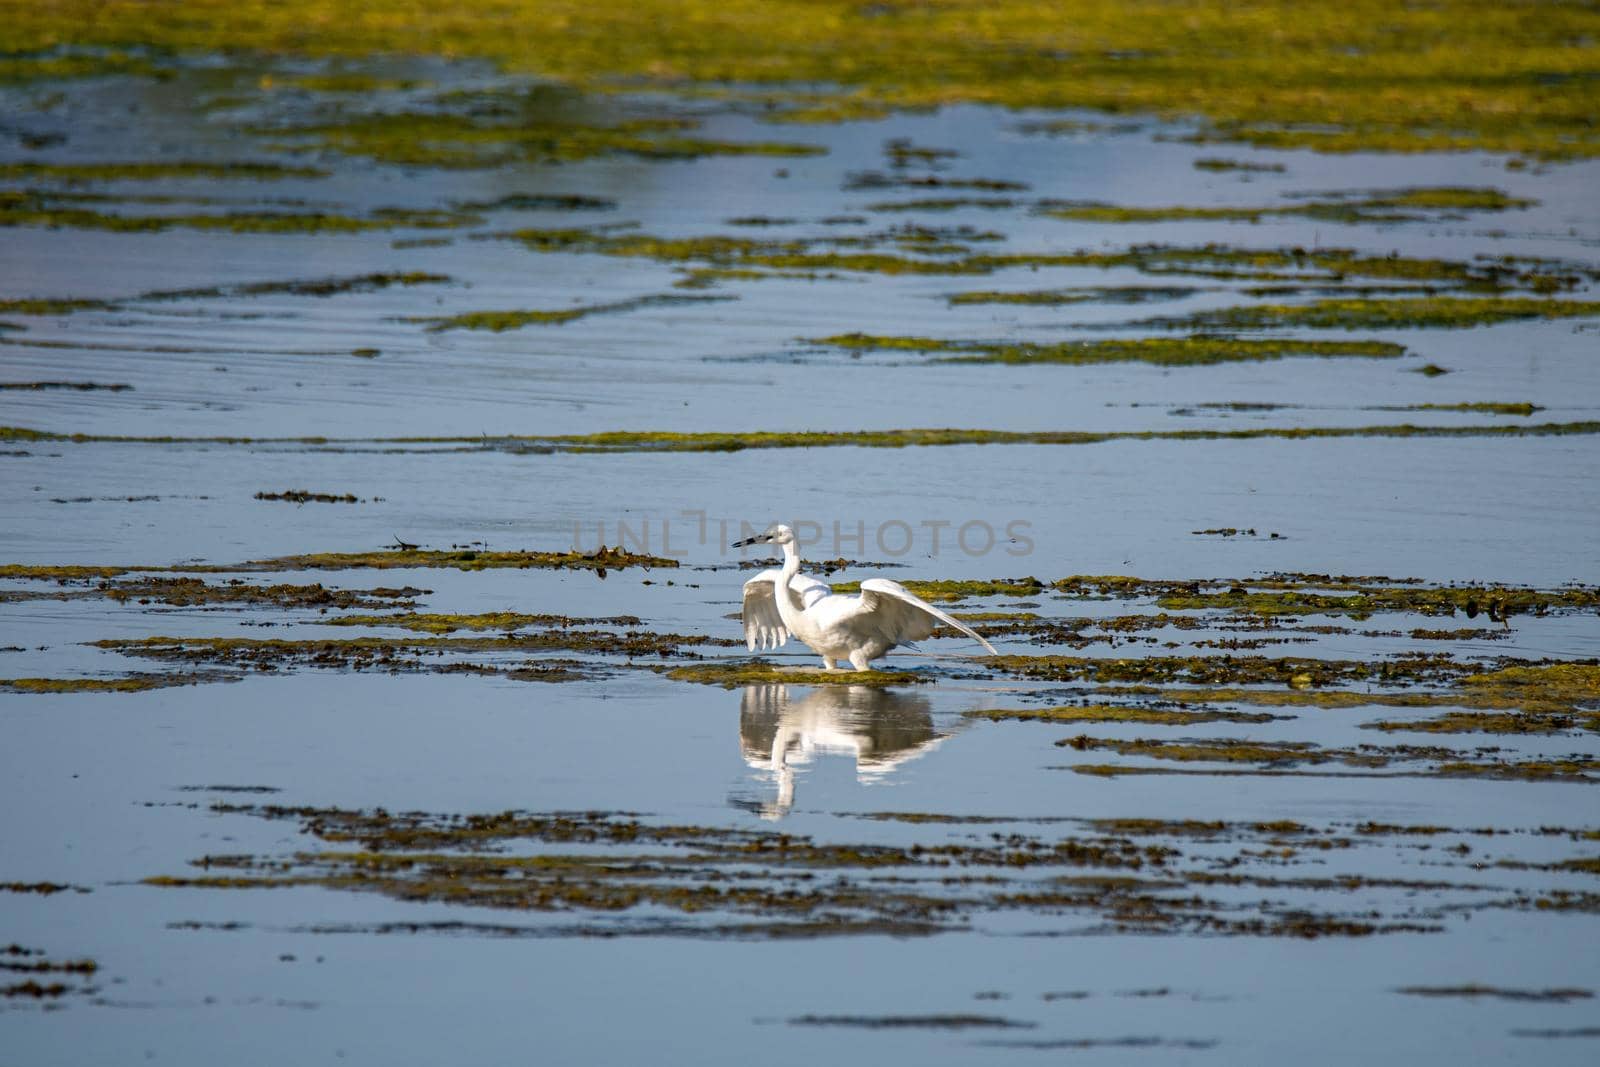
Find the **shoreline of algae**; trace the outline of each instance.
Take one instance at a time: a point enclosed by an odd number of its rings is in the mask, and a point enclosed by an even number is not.
[[[421,271],[388,271],[361,274],[233,284],[166,290],[152,290],[126,297],[94,298],[10,298],[0,301],[0,314],[45,315],[68,315],[81,311],[118,311],[135,304],[214,299],[233,300],[260,296],[281,295],[318,298],[377,292],[395,286],[407,287],[451,283],[455,280],[447,275]]]
[[[1361,729],[1416,734],[1571,735],[1600,732],[1600,665],[1592,660],[1469,659],[1424,649],[1374,660],[1237,654],[1251,643],[1194,641],[1196,653],[1098,657],[1055,653],[980,657],[972,662],[997,676],[1032,683],[1088,683],[1088,688],[1044,691],[1058,702],[1049,707],[980,709],[963,713],[969,719],[1181,727],[1204,723],[1267,724],[1311,711],[1377,711],[1407,715],[1357,723]],[[428,591],[410,588],[330,589],[319,584],[255,586],[235,578],[213,585],[195,577],[112,579],[120,567],[0,565],[0,578],[84,584],[53,595],[64,597],[102,596],[121,603],[319,610],[312,625],[412,630],[408,636],[343,638],[157,637],[102,640],[93,645],[127,655],[247,671],[315,668],[481,674],[536,681],[570,681],[616,665],[543,658],[515,664],[436,659],[439,655],[571,653],[702,659],[697,649],[736,648],[738,639],[645,632],[638,617],[588,618],[502,611],[468,614],[416,610],[415,600]],[[1600,605],[1600,590],[1576,585],[1545,590],[1490,585],[1432,585],[1406,579],[1317,575],[1280,575],[1255,581],[1255,593],[1230,580],[1178,581],[1109,576],[905,582],[929,600],[956,601],[970,598],[1145,599],[1157,613],[1082,619],[1024,614],[1046,645],[1085,646],[1076,639],[1085,624],[1125,636],[1140,629],[1230,629],[1230,619],[1246,618],[1250,629],[1280,629],[1283,616],[1400,614],[1489,616],[1493,620],[1591,611]],[[937,678],[919,670],[827,671],[741,658],[652,668],[676,680],[731,687],[767,684],[885,686],[928,684]],[[419,555],[438,565],[471,568],[483,553],[422,553],[409,549],[375,554],[378,558],[322,553],[230,567],[145,568],[211,572],[415,565]],[[7,691],[33,693],[131,691],[243,677],[237,673],[66,679],[29,678],[0,681]],[[1460,774],[1584,774],[1577,766],[1516,769],[1461,760],[1437,747],[1425,757]],[[490,554],[484,565],[528,565],[525,553]],[[1293,625],[1289,633],[1348,633],[1341,627]],[[1015,612],[979,612],[966,618],[1012,620]],[[1411,630],[1412,640],[1434,640],[1435,630]],[[20,591],[1,595],[27,600],[48,594]],[[1357,746],[1364,760],[1382,746]],[[1062,695],[1079,697],[1077,705],[1058,703]],[[364,612],[327,616],[328,608]],[[1172,608],[1205,614],[1168,615]],[[1388,748],[1423,753],[1414,745]]]
[[[205,673],[140,674],[112,678],[0,678],[0,691],[19,694],[126,693],[220,681],[235,681],[238,677],[215,672]]]
[[[1404,345],[1381,341],[1324,341],[1301,339],[1251,339],[1203,335],[1046,343],[951,340],[927,337],[882,336],[854,333],[815,338],[813,343],[851,351],[904,351],[941,354],[930,363],[1029,365],[1033,364],[1090,365],[1119,362],[1141,362],[1161,366],[1209,366],[1226,362],[1269,361],[1292,357],[1342,357],[1397,358],[1408,353]]]
[[[486,169],[515,163],[565,163],[612,155],[628,155],[656,161],[688,160],[715,155],[789,158],[825,154],[823,146],[790,142],[713,140],[688,135],[701,121],[679,115],[643,115],[600,124],[555,119],[536,111],[517,122],[495,115],[403,111],[344,117],[343,121],[319,125],[262,127],[258,131],[289,139],[272,145],[282,151],[297,152],[312,148],[399,166],[457,169]]]
[[[626,4],[575,0],[487,0],[467,11],[420,6],[401,0],[192,1],[156,8],[126,0],[63,0],[49,4],[2,0],[11,56],[0,64],[0,81],[18,82],[112,72],[160,75],[163,53],[292,53],[347,57],[392,53],[426,53],[485,59],[507,71],[533,73],[579,87],[713,92],[769,108],[780,121],[834,121],[960,103],[1022,108],[1072,108],[1201,121],[1191,139],[1334,151],[1491,151],[1557,160],[1600,156],[1593,116],[1600,110],[1594,47],[1600,14],[1586,5],[1512,5],[1466,0],[1400,7],[1378,0],[1356,0],[1336,8],[1304,0],[1261,0],[1246,5],[1206,0],[1185,5],[1181,19],[1161,0],[1080,2],[1065,19],[1057,6],[1030,0],[953,0],[935,5],[859,4],[842,0],[642,0]],[[50,54],[64,45],[126,47],[135,42],[152,47],[153,54]]]
[[[898,448],[973,445],[1088,445],[1124,441],[1233,441],[1380,438],[1480,438],[1533,437],[1600,434],[1600,419],[1558,423],[1473,425],[1419,425],[1410,423],[1349,427],[1255,427],[1239,429],[1112,431],[1015,431],[939,428],[821,432],[730,432],[610,431],[579,435],[428,436],[414,437],[198,437],[107,435],[58,432],[0,425],[0,442],[190,446],[296,446],[327,451],[376,446],[391,450],[452,448],[457,451],[526,453],[597,454],[628,452],[693,453],[824,447]]]
[[[902,936],[977,930],[983,914],[1068,918],[1073,933],[1102,934],[1345,937],[1444,931],[1446,914],[1508,908],[1593,910],[1594,896],[1557,890],[1550,897],[1492,882],[1471,848],[1432,849],[1439,836],[1493,835],[1503,861],[1492,869],[1524,869],[1545,835],[1584,836],[1555,826],[1528,832],[1287,821],[1237,822],[1135,818],[1013,820],[909,812],[860,815],[904,823],[913,839],[893,844],[824,839],[778,830],[672,823],[622,813],[522,811],[446,814],[215,802],[208,813],[299,823],[300,837],[274,853],[200,855],[182,873],[147,876],[145,886],[233,891],[308,886],[385,895],[395,900],[517,910],[522,924],[441,922],[314,925],[309,932],[477,932],[501,936],[803,937],[893,933]],[[1350,869],[1330,876],[1326,856],[1334,849],[1360,859],[1398,860],[1401,870],[1378,875]],[[1010,832],[952,837],[947,824],[1026,822]],[[1441,874],[1440,867],[1481,872],[1467,878]],[[1500,835],[1528,834],[1515,852]],[[1164,988],[1118,996],[1163,996]],[[1089,993],[1044,993],[1045,1000]],[[1562,989],[1542,996],[1588,995]],[[1441,893],[1456,903],[1439,910]]]
[[[0,564],[0,578],[65,581],[96,578],[109,579],[131,573],[260,573],[360,569],[443,568],[471,571],[501,568],[589,570],[604,578],[610,568],[679,568],[680,560],[602,546],[593,552],[551,551],[426,550],[410,546],[376,551],[314,553],[229,564],[192,564],[145,566]],[[351,598],[333,606],[367,606],[360,598],[378,596],[409,598],[424,591],[414,590],[329,591],[319,586],[306,587],[281,586],[264,589],[238,585],[240,599],[259,594],[262,599],[273,599],[273,594],[291,597],[302,591],[312,597]],[[186,590],[191,598],[225,595],[217,590]],[[155,582],[146,582],[148,596],[159,598],[166,592]],[[118,591],[109,588],[106,595],[115,597]]]
[[[1256,223],[1269,218],[1302,217],[1321,221],[1354,224],[1440,221],[1465,217],[1458,212],[1499,212],[1532,207],[1537,201],[1512,197],[1497,188],[1444,186],[1383,190],[1318,197],[1307,196],[1291,197],[1288,203],[1259,206],[1188,206],[1134,207],[1095,202],[1045,201],[1036,212],[1047,217],[1098,223],[1139,223],[1183,221],[1238,221]]]
[[[1329,774],[1325,771],[1302,772],[1295,769],[1302,765],[1317,767],[1332,763],[1359,772],[1381,771],[1394,765],[1424,764],[1421,769],[1398,772],[1406,776],[1441,777],[1473,777],[1504,780],[1591,783],[1600,782],[1600,760],[1581,755],[1520,761],[1498,758],[1498,748],[1466,752],[1442,746],[1384,745],[1362,744],[1350,747],[1325,747],[1302,741],[1257,741],[1226,738],[1193,738],[1175,741],[1140,738],[1125,740],[1077,736],[1056,741],[1056,746],[1082,752],[1108,751],[1118,755],[1188,764],[1217,764],[1215,768],[1176,768],[1143,764],[1071,764],[1076,773],[1106,777],[1159,774],[1228,775],[1262,775]],[[1352,773],[1333,771],[1334,775]]]
[[[330,176],[331,172],[321,168],[259,161],[169,161],[147,161],[58,163],[16,162],[0,163],[0,181],[38,180],[59,181],[67,184],[178,179],[268,181],[294,179],[316,179]]]
[[[1600,667],[1562,662],[1510,667],[1454,680],[1443,689],[1359,690],[1336,688],[1246,688],[1237,683],[1186,687],[1119,684],[1099,685],[1092,690],[1097,697],[1138,697],[1158,702],[1154,705],[1112,705],[968,712],[966,717],[1054,723],[1153,724],[1179,726],[1214,721],[1255,723],[1283,717],[1228,709],[1242,707],[1285,710],[1414,712],[1426,717],[1361,722],[1360,728],[1384,733],[1542,735],[1600,732]],[[1274,684],[1274,680],[1246,676],[1238,682]],[[1514,684],[1503,681],[1513,671],[1526,680]],[[1275,684],[1295,684],[1279,677]]]
[[[83,205],[101,201],[97,197],[30,190],[16,191],[0,190],[0,228],[32,226],[102,230],[119,233],[155,233],[177,228],[237,234],[346,234],[399,229],[442,230],[474,226],[483,222],[483,217],[454,211],[430,209],[376,208],[362,215],[317,210],[297,211],[244,210],[221,213],[134,215],[103,212]]]
[[[1274,304],[1237,307],[1198,313],[1182,318],[1152,321],[1147,324],[1202,329],[1399,329],[1406,328],[1455,329],[1534,319],[1550,320],[1600,317],[1600,302],[1549,298],[1429,296],[1397,299],[1321,299],[1308,304]]]
[[[467,312],[449,316],[411,317],[404,321],[425,324],[429,333],[461,329],[500,332],[515,330],[534,325],[561,325],[593,315],[614,314],[650,307],[724,301],[738,298],[725,296],[673,294],[650,294],[606,303],[578,305],[569,308],[542,310],[535,309]]]
[[[764,272],[844,271],[888,275],[970,276],[1034,268],[1131,269],[1155,278],[1187,277],[1272,283],[1261,295],[1272,295],[1284,286],[1344,286],[1350,277],[1390,283],[1431,283],[1436,288],[1491,293],[1522,289],[1545,295],[1571,290],[1600,278],[1600,272],[1580,263],[1509,256],[1469,261],[1367,253],[1347,248],[1246,248],[1212,243],[1201,245],[1140,244],[1117,250],[1092,249],[1040,252],[977,251],[970,242],[994,240],[991,234],[960,228],[937,230],[913,225],[861,236],[788,236],[768,238],[717,234],[667,237],[611,227],[524,228],[480,234],[475,238],[514,241],[535,252],[583,253],[650,260],[682,266],[698,263],[742,277],[761,278]],[[960,304],[964,295],[957,293],[951,301]]]

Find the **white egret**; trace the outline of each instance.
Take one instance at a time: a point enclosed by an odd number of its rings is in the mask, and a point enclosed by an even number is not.
[[[783,568],[764,570],[745,582],[741,617],[749,650],[782,647],[792,635],[821,655],[825,670],[835,670],[839,660],[846,660],[857,670],[869,670],[870,661],[881,657],[894,647],[927,637],[941,623],[975,639],[992,655],[997,651],[974,630],[914,595],[898,582],[875,578],[860,582],[860,595],[834,594],[827,583],[799,574],[800,562],[793,530],[788,525],[774,524],[761,534],[734,543],[732,548],[765,542],[781,546],[784,554]]]

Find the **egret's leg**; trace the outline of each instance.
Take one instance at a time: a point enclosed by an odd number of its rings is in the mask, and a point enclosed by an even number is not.
[[[832,671],[837,669],[836,659],[824,656],[823,658],[824,670],[828,671]]]
[[[869,659],[865,650],[858,649],[851,652],[849,658],[854,668],[858,671],[866,671],[871,669]]]

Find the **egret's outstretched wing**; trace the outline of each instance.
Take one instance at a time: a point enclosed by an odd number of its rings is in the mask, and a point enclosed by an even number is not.
[[[898,644],[929,637],[938,624],[942,623],[976,640],[992,655],[998,654],[992,645],[968,626],[916,596],[899,583],[885,579],[869,579],[860,583],[863,607],[875,617],[883,619],[883,635]]]
[[[775,583],[782,578],[781,570],[767,569],[755,575],[744,584],[741,617],[748,649],[754,652],[758,647],[764,650],[780,647],[788,641],[788,633],[782,622],[775,597]]]
[[[744,584],[741,618],[749,650],[779,648],[787,642],[789,634],[782,621],[776,599],[776,583],[783,577],[780,569],[769,569],[757,573]],[[789,586],[800,595],[803,605],[809,607],[820,597],[831,594],[831,589],[826,583],[804,575],[795,575]]]

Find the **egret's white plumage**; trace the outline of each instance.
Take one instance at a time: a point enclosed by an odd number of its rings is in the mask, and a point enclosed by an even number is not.
[[[970,627],[919,598],[897,582],[884,579],[863,580],[860,595],[834,594],[828,584],[799,573],[800,562],[792,529],[779,523],[760,535],[735,543],[735,547],[759,542],[780,545],[785,557],[783,568],[764,570],[745,582],[741,617],[749,650],[780,648],[792,635],[822,656],[825,669],[832,670],[841,659],[861,671],[894,647],[928,637],[941,623],[977,640],[992,655],[997,651]]]

